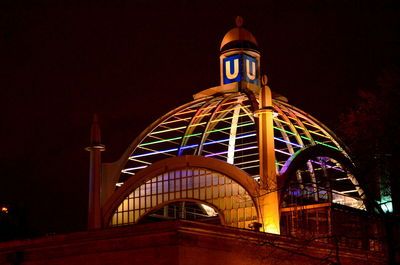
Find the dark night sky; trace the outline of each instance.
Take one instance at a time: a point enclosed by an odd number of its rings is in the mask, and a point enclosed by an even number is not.
[[[217,1],[113,1],[92,6],[80,0],[74,4],[70,1],[5,1],[0,4],[0,119],[1,123],[0,178],[0,202],[12,203],[26,210],[30,227],[40,233],[84,230],[86,223],[87,188],[89,155],[83,149],[88,144],[91,115],[96,112],[100,117],[103,141],[107,148],[103,160],[110,162],[117,159],[140,132],[155,119],[173,108],[191,100],[191,95],[202,90],[219,84],[219,45],[225,33],[234,26],[234,19],[238,14],[244,17],[244,26],[254,34],[262,51],[262,72],[268,74],[270,87],[275,91],[288,97],[290,103],[308,112],[334,129],[338,124],[338,116],[352,106],[356,100],[358,89],[374,89],[378,76],[384,68],[399,62],[400,8],[394,1],[308,0],[300,1],[226,1],[224,5]]]

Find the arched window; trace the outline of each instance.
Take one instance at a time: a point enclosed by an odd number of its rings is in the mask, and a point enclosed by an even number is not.
[[[248,225],[258,220],[257,211],[252,198],[246,190],[239,184],[230,178],[218,172],[203,168],[187,167],[179,169],[165,172],[155,177],[148,179],[132,191],[122,202],[117,208],[110,221],[111,226],[127,225],[137,223],[144,217],[157,210],[162,206],[171,202],[184,201],[190,200],[210,205],[222,215],[223,223],[230,226],[242,228],[248,228]]]

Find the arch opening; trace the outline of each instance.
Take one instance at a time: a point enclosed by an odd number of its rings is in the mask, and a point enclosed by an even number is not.
[[[110,226],[119,226],[123,225],[136,224],[142,220],[155,219],[154,211],[161,211],[161,208],[172,203],[180,201],[191,201],[198,204],[187,204],[201,210],[203,215],[210,213],[212,210],[200,204],[211,206],[217,212],[221,219],[221,223],[232,227],[245,228],[259,219],[258,209],[253,197],[243,186],[225,174],[207,168],[193,167],[185,167],[162,171],[152,177],[143,179],[140,184],[132,186],[133,190],[130,190],[118,206],[114,209],[110,219],[107,221]],[[210,162],[215,161],[208,158],[199,158],[195,161],[204,160]],[[171,206],[177,208],[179,213],[179,204]],[[165,217],[172,217],[166,212]],[[159,212],[156,215],[161,215]]]
[[[366,210],[364,202],[365,195],[359,184],[350,170],[333,158],[325,156],[315,156],[298,166],[294,175],[290,177],[289,181],[282,200],[282,206],[284,207],[324,203],[331,203],[343,205],[357,209]]]
[[[139,219],[137,223],[140,224],[152,223],[180,219],[215,224],[222,224],[222,217],[217,210],[207,204],[198,201],[188,200],[180,200],[178,201],[174,201],[163,205],[151,211],[140,219]]]
[[[347,213],[353,213],[357,221],[361,221],[366,212],[368,206],[365,193],[354,175],[354,167],[350,160],[339,152],[333,151],[322,146],[315,145],[301,150],[294,155],[284,168],[284,182],[282,191],[281,210],[281,230],[282,234],[309,239],[318,237],[323,238],[328,238],[338,229],[344,229],[351,226],[351,222],[341,219]],[[342,220],[339,224],[336,220]]]

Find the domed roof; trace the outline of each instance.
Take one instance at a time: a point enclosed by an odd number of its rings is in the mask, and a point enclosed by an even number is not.
[[[244,48],[256,50],[258,49],[258,44],[253,34],[246,29],[242,27],[243,23],[243,19],[241,17],[237,17],[236,20],[236,24],[237,26],[226,33],[221,43],[220,50],[222,52],[235,48]]]
[[[259,157],[256,121],[254,117],[254,111],[258,103],[253,101],[244,93],[238,92],[216,96],[204,97],[185,104],[175,109],[163,116],[147,128],[132,144],[126,155],[127,163],[122,171],[119,182],[122,183],[144,168],[153,163],[170,157],[188,155],[197,155],[216,158],[236,166],[257,180],[259,176]],[[308,114],[278,99],[273,99],[274,114],[274,131],[276,163],[276,170],[279,175],[285,171],[286,166],[297,153],[308,147],[318,145],[342,154],[348,159],[345,149],[340,143],[339,139],[320,122]],[[363,192],[354,176],[345,169],[337,160],[317,155],[298,168],[296,175],[299,182],[305,187],[307,182],[310,189],[315,189],[319,178],[326,179],[325,174],[330,174],[334,179],[329,188],[334,191],[333,201],[357,208],[365,208],[360,196]],[[320,196],[328,196],[326,191]]]
[[[195,100],[176,108],[157,120],[139,135],[118,162],[119,187],[129,179],[132,180],[138,172],[159,161],[163,161],[168,158],[190,155],[216,158],[234,166],[258,182],[260,178],[259,136],[260,126],[255,114],[259,111],[259,87],[251,89],[241,89],[239,84],[229,84],[202,91],[194,96]],[[275,150],[275,164],[279,189],[284,193],[280,198],[281,203],[291,205],[296,200],[319,202],[333,202],[365,210],[365,195],[356,178],[351,172],[354,166],[339,139],[320,122],[308,114],[287,103],[282,97],[276,97],[272,99],[273,119],[273,134],[274,144],[269,151]],[[257,52],[257,41],[251,33],[242,27],[243,21],[239,16],[236,21],[237,27],[227,32],[221,44],[221,52],[236,51],[231,54],[241,54],[245,49]],[[114,181],[118,175],[113,175]]]

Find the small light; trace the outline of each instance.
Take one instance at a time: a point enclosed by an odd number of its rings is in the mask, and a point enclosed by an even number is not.
[[[4,206],[1,207],[1,212],[4,213],[8,213],[8,207]]]

